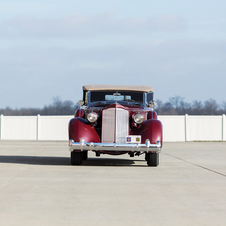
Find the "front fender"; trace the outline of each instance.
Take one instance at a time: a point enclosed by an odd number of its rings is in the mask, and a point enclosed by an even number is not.
[[[75,117],[79,117],[83,118],[83,117],[85,113],[84,109],[77,109],[75,113]]]
[[[151,144],[156,144],[158,140],[159,141],[161,142],[161,148],[162,146],[162,133],[163,129],[162,128],[162,124],[159,120],[155,119],[149,119],[143,123],[139,129],[138,134],[141,135],[142,140],[141,143],[145,143],[146,139],[149,139]]]
[[[76,117],[72,119],[71,119],[69,123],[69,139],[73,139],[76,142],[80,142],[80,139],[83,138],[85,139],[85,142],[100,142],[100,139],[94,127],[86,120],[82,118]]]

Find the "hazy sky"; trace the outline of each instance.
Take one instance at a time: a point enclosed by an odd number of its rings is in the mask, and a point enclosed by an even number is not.
[[[185,98],[185,101],[190,103],[194,100],[204,101],[213,98],[219,103],[226,100],[226,13],[226,0],[157,0],[116,0],[112,1],[102,0],[44,0],[1,0],[0,7],[0,109],[8,106],[13,108],[30,107],[42,107],[47,104],[51,103],[53,97],[59,96],[63,100],[71,100],[76,103],[82,96],[82,86],[86,84],[95,84],[150,85],[155,89],[155,99],[166,101],[171,97],[178,95]]]

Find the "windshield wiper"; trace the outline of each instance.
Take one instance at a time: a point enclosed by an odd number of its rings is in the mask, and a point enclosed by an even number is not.
[[[125,99],[124,101],[133,102],[137,102],[135,100],[131,99]]]

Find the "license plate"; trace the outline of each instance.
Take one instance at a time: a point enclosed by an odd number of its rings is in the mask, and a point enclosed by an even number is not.
[[[126,143],[141,143],[141,135],[129,135],[131,136],[126,136]]]

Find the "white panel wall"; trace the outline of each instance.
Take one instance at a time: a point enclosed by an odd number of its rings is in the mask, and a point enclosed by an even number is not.
[[[1,139],[16,140],[36,140],[37,122],[37,116],[2,116],[1,119]]]
[[[187,141],[193,141],[197,140],[202,141],[213,141],[213,140],[217,141],[222,140],[222,116],[189,116],[187,119]]]
[[[68,140],[68,124],[70,120],[73,116],[39,116],[38,123],[38,139],[41,140]]]
[[[158,116],[158,119],[162,122],[163,126],[163,141],[185,141],[185,116]]]
[[[68,126],[69,120],[74,117],[72,115],[66,116],[5,116],[1,115],[0,120],[0,139],[9,140],[68,140]],[[198,140],[203,141],[218,141],[222,140],[226,141],[226,116],[192,116],[188,115],[184,116],[173,116],[158,116],[158,119],[162,122],[163,126],[163,141],[194,141]]]

